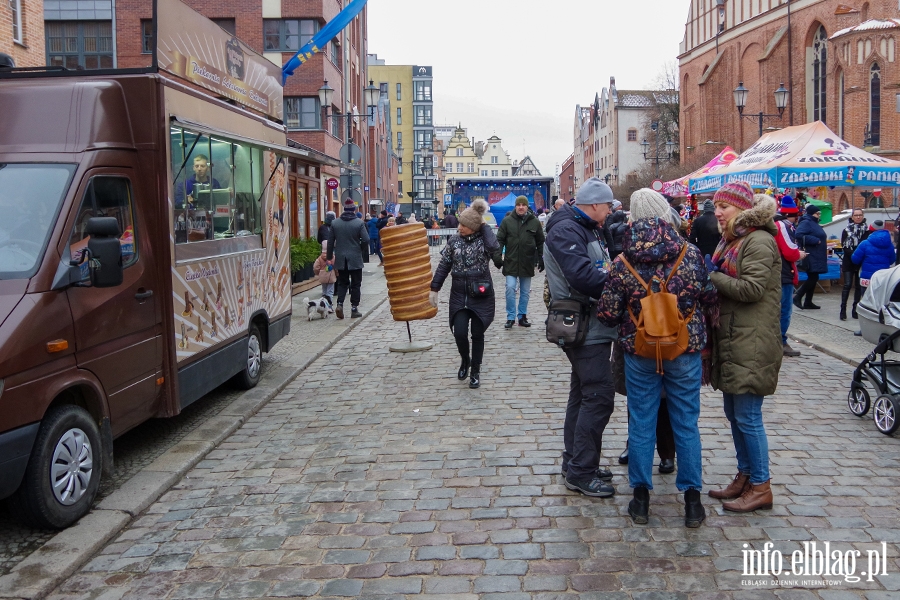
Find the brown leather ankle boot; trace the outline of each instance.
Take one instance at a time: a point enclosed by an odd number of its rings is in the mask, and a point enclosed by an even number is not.
[[[756,485],[750,484],[748,488],[741,497],[731,502],[723,503],[722,508],[728,511],[742,513],[751,512],[760,509],[771,509],[773,504],[773,497],[770,485],[770,480]]]
[[[749,485],[749,475],[738,472],[731,483],[726,488],[719,490],[710,490],[708,493],[709,496],[716,499],[726,499],[726,500],[738,498],[745,492]]]

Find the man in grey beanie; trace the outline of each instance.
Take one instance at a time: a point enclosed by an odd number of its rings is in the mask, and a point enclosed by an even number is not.
[[[595,177],[584,182],[578,191],[573,206],[565,205],[551,215],[546,224],[546,241],[544,247],[544,262],[551,299],[578,299],[587,309],[589,326],[585,342],[581,346],[563,348],[572,366],[569,394],[564,426],[564,447],[562,469],[566,487],[592,497],[611,497],[616,490],[607,482],[613,477],[610,471],[599,467],[603,431],[608,423],[614,407],[614,384],[610,367],[611,344],[616,338],[616,330],[601,324],[597,318],[597,304],[607,280],[611,261],[605,243],[602,228],[615,197],[607,184]]]

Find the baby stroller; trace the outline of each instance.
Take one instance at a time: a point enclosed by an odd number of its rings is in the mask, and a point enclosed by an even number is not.
[[[875,272],[863,298],[857,307],[861,332],[864,339],[876,345],[855,370],[848,398],[849,409],[855,416],[863,417],[870,409],[870,397],[863,380],[867,381],[879,392],[873,407],[873,419],[878,430],[887,435],[894,433],[900,424],[900,361],[886,358],[886,352],[900,352],[900,266]]]

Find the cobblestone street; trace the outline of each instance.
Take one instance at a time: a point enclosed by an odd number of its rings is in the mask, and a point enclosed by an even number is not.
[[[854,418],[846,407],[846,390],[853,370],[847,364],[811,349],[784,363],[779,390],[765,405],[776,507],[750,515],[729,515],[703,493],[709,517],[699,530],[684,529],[682,504],[672,475],[655,475],[649,525],[633,526],[625,508],[630,497],[626,469],[615,462],[626,441],[626,416],[622,397],[604,438],[603,461],[611,465],[618,494],[610,499],[590,499],[565,489],[560,476],[561,429],[568,383],[568,361],[543,339],[542,277],[535,278],[531,303],[535,327],[504,330],[501,297],[495,322],[488,331],[482,388],[474,391],[455,379],[458,357],[446,321],[446,288],[437,319],[413,325],[414,338],[436,341],[432,351],[414,354],[389,353],[389,344],[406,339],[405,325],[391,321],[387,302],[313,364],[49,597],[56,599],[328,597],[553,598],[772,598],[885,599],[900,597],[900,515],[894,495],[900,448],[896,439],[879,434],[870,418]],[[795,577],[790,573],[791,553],[811,541],[831,543],[831,551],[861,550],[854,573],[867,570],[866,551],[887,549],[886,573],[852,582],[841,576]],[[701,422],[705,488],[727,483],[735,471],[733,449],[719,394],[704,387]],[[782,554],[787,575],[742,576],[745,545],[761,550],[768,541]]]

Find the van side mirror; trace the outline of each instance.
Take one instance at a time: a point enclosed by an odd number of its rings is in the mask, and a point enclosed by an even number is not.
[[[112,217],[93,217],[88,220],[83,233],[89,236],[88,247],[91,259],[90,268],[90,277],[92,286],[97,288],[114,287],[120,285],[123,281],[123,265],[121,245],[119,239],[120,233],[118,221]]]

